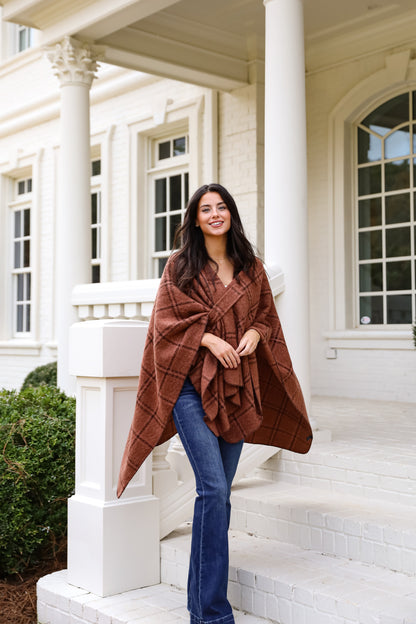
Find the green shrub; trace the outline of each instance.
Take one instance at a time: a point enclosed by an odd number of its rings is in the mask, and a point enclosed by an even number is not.
[[[26,377],[23,383],[21,390],[22,390],[28,387],[37,387],[41,385],[57,386],[57,365],[56,361],[43,365],[39,366],[29,373]]]
[[[20,392],[3,390],[0,394],[0,576],[16,573],[37,562],[37,556],[67,533],[67,499],[74,491],[75,441],[75,399],[68,397],[56,388],[42,386],[37,388],[28,388]]]

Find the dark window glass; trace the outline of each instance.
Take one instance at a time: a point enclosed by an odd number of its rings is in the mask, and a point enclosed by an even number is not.
[[[14,244],[14,268],[21,268],[21,243],[17,240]]]
[[[385,140],[385,152],[384,157],[387,159],[404,157],[410,155],[410,130],[408,125],[394,132],[389,136]]]
[[[387,298],[387,322],[390,324],[409,324],[412,322],[411,301],[411,295],[389,295]]]
[[[26,273],[25,275],[26,279],[26,300],[30,300],[31,298],[31,275],[30,273]]]
[[[386,257],[391,257],[406,256],[410,255],[410,227],[405,227],[401,228],[387,229],[386,232]]]
[[[381,160],[382,156],[382,143],[381,139],[365,131],[358,127],[358,162],[361,164],[369,162],[377,161]]]
[[[97,257],[97,228],[96,230],[95,228],[91,230],[91,245],[92,249],[91,251],[92,255],[92,259],[96,259]]]
[[[21,236],[21,211],[16,211],[14,214],[14,234],[15,238],[17,238]]]
[[[366,167],[358,169],[358,180],[359,194],[360,196],[373,194],[381,192],[381,165],[375,165],[373,166]]]
[[[176,211],[181,210],[182,206],[182,200],[181,185],[182,175],[176,175],[169,178],[170,186],[170,211]]]
[[[27,181],[27,191],[28,193],[32,192],[32,178],[29,178]]]
[[[18,194],[20,195],[25,193],[25,181],[19,181],[18,184]]]
[[[92,283],[99,283],[100,281],[100,266],[98,265],[93,265],[92,268]]]
[[[166,217],[160,217],[155,220],[155,251],[166,251]]]
[[[97,193],[93,193],[91,196],[91,223],[93,224],[97,224]]]
[[[370,324],[383,324],[383,296],[361,296],[360,299],[360,323],[365,325]]]
[[[374,263],[368,264],[360,265],[359,270],[360,292],[382,291],[383,278],[382,273],[382,263]]]
[[[171,155],[170,150],[171,152],[171,145],[170,141],[166,141],[166,142],[159,143],[158,148],[158,156],[159,160],[165,159],[170,157]]]
[[[24,301],[24,274],[18,274],[17,277],[17,301],[20,302]]]
[[[166,202],[167,198],[166,183],[166,178],[164,178],[155,180],[155,212],[157,213],[166,212]]]
[[[30,234],[30,209],[25,209],[24,212],[24,236],[29,236]]]
[[[410,218],[410,193],[390,196],[386,196],[385,201],[385,212],[386,224],[391,224],[409,222]]]
[[[23,244],[24,246],[24,267],[30,267],[30,240],[25,240]]]
[[[92,177],[101,175],[101,160],[97,159],[99,160],[96,160],[92,161],[91,166],[91,175],[94,176]]]
[[[16,308],[16,328],[17,332],[22,332],[23,330],[23,315],[24,309],[22,304],[18,304]]]
[[[172,250],[176,229],[180,226],[181,222],[181,214],[170,215],[170,247]]]
[[[190,174],[186,173],[184,175],[184,195],[185,193],[184,201],[186,205],[189,199],[189,175]]]
[[[402,160],[389,163],[385,163],[385,192],[409,188],[410,182],[410,165],[409,160]]]
[[[26,304],[26,327],[25,329],[28,333],[29,332],[31,328],[30,317],[31,308],[30,304]]]
[[[387,285],[386,289],[390,291],[395,290],[411,290],[411,261],[397,261],[395,262],[386,262],[386,275]]]
[[[161,277],[164,269],[167,262],[168,258],[161,258],[159,259],[158,260],[158,276]]]
[[[377,198],[365,199],[359,201],[359,228],[372,227],[381,225],[382,221],[381,205],[381,197],[375,197]]]
[[[383,136],[399,124],[406,122],[409,118],[409,96],[407,92],[394,98],[386,102],[373,111],[362,121],[362,125],[366,126],[379,134]]]
[[[173,140],[173,155],[175,156],[182,155],[186,153],[186,137],[181,137]]]
[[[380,229],[375,231],[361,232],[359,235],[359,260],[375,259],[381,257],[382,251],[382,233]]]

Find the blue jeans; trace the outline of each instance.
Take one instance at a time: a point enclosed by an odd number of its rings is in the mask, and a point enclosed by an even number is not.
[[[190,613],[190,624],[234,624],[231,606],[227,599],[228,571],[229,562],[228,547],[228,532],[231,508],[230,501],[231,484],[236,471],[244,440],[234,444],[229,443],[213,434],[204,422],[204,414],[201,398],[188,378],[186,380],[173,411],[173,417],[179,435],[195,474],[197,496],[195,501],[190,562],[188,578],[188,609]]]

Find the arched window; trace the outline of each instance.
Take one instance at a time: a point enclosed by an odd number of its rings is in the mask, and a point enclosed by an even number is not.
[[[356,246],[358,262],[358,316],[360,325],[397,325],[410,324],[416,317],[416,95],[414,91],[405,93],[388,100],[362,119],[357,128],[357,191]]]

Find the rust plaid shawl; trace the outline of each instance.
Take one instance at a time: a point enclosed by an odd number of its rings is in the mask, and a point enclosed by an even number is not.
[[[156,445],[163,443],[176,433],[172,412],[187,375],[201,396],[207,425],[215,434],[232,443],[244,438],[246,442],[264,444],[306,453],[312,443],[312,435],[300,386],[293,370],[267,277],[262,263],[258,260],[252,277],[242,272],[226,288],[208,264],[201,274],[199,282],[195,279],[191,297],[180,291],[173,281],[172,270],[174,259],[172,255],[163,273],[150,322],[142,362],[135,410],[121,465],[117,493],[119,497],[135,473]],[[218,335],[236,348],[243,335],[250,327],[256,329],[262,337],[254,354],[242,358],[238,369],[225,369],[208,349],[199,347],[205,331]]]

